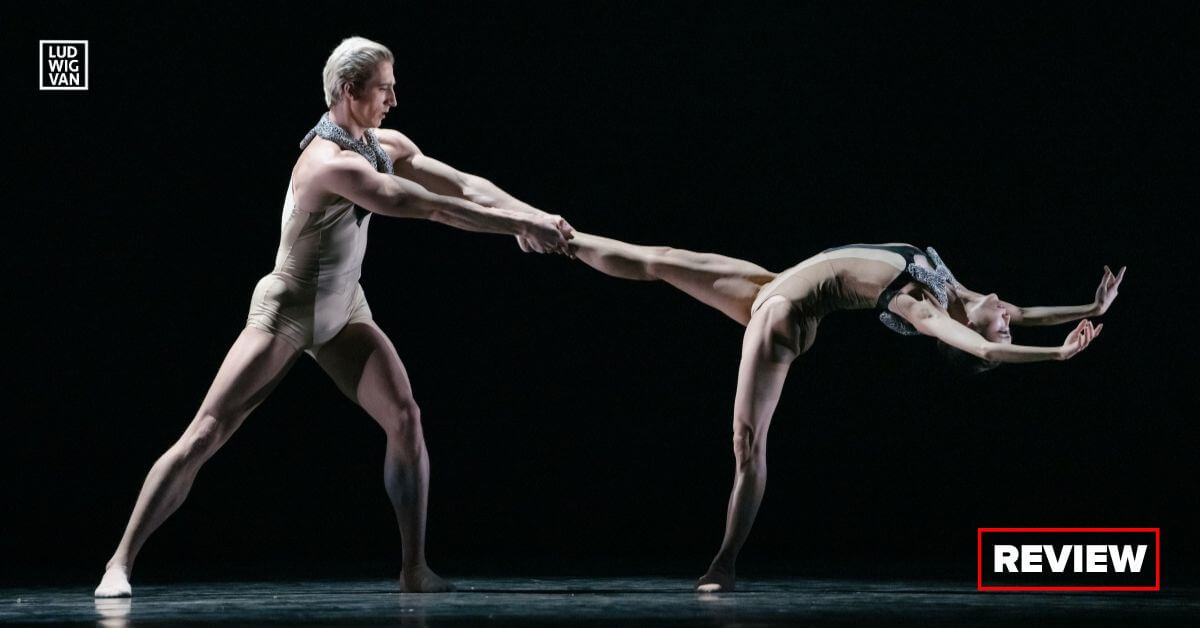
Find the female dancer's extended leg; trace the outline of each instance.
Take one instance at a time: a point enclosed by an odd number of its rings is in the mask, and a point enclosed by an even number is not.
[[[148,537],[185,499],[200,468],[227,440],[251,411],[263,401],[283,377],[299,352],[283,338],[253,327],[247,327],[242,331],[228,352],[196,415],[183,434],[151,467],[118,547],[106,566],[106,572],[94,594],[98,597],[122,597],[131,595],[129,577],[137,554]]]
[[[770,297],[753,313],[751,307],[761,287],[776,275],[750,262],[708,253],[698,253],[665,247],[640,246],[578,232],[571,243],[575,255],[590,266],[612,276],[637,280],[663,280],[747,326],[739,372],[733,423],[736,472],[727,510],[726,529],[722,544],[708,571],[696,584],[702,591],[733,590],[735,583],[735,563],[737,555],[750,531],[765,489],[767,432],[791,362],[811,346],[818,321],[800,316],[786,298],[779,296]]]
[[[635,280],[662,280],[704,303],[711,306],[744,325],[750,321],[750,308],[762,285],[774,279],[775,274],[751,262],[711,253],[700,253],[663,246],[643,246],[578,232],[570,242],[574,254],[585,263],[599,271],[616,277]]]
[[[383,428],[387,439],[384,464],[384,486],[393,505],[401,533],[402,549],[401,588],[407,592],[435,592],[452,590],[451,585],[431,571],[425,561],[424,543],[429,475],[429,462],[421,426],[420,415],[405,368],[391,342],[374,322],[350,323],[317,352],[317,361],[347,396],[362,407]]]

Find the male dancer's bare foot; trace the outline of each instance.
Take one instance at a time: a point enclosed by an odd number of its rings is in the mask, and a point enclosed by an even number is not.
[[[425,565],[416,568],[402,571],[400,579],[401,591],[408,593],[430,593],[455,591],[454,586],[436,574]]]
[[[127,597],[131,597],[131,588],[125,566],[119,565],[115,565],[107,568],[105,573],[99,586],[95,589],[94,596],[100,598]]]
[[[714,565],[697,581],[696,590],[699,592],[731,592],[735,590],[735,574],[732,568],[727,570],[721,567]]]

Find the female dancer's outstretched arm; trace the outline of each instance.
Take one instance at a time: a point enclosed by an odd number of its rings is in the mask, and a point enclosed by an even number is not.
[[[941,310],[933,306],[927,301],[919,301],[908,295],[900,295],[891,302],[890,309],[908,321],[922,334],[932,336],[951,346],[987,361],[1014,363],[1068,359],[1084,349],[1102,330],[1104,324],[1094,327],[1089,320],[1084,320],[1070,333],[1062,346],[1052,347],[1007,344],[989,341],[969,327],[960,323]]]
[[[1028,306],[1024,307],[1001,301],[1008,313],[1011,324],[1027,326],[1047,326],[1070,322],[1084,318],[1104,315],[1117,295],[1117,289],[1125,274],[1126,267],[1122,267],[1115,275],[1106,265],[1093,302],[1089,304],[1069,306]],[[975,299],[983,296],[969,290],[959,284],[959,289]]]

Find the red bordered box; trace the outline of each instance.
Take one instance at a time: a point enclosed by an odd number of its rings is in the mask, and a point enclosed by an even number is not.
[[[1160,528],[978,528],[977,537],[977,588],[981,591],[1160,591],[1161,553]],[[1099,533],[1116,533],[1125,532],[1154,533],[1155,543],[1155,584],[1151,586],[984,586],[982,582],[982,546],[983,534],[995,532],[1024,532],[1051,533],[1055,532],[1082,533],[1094,532]]]

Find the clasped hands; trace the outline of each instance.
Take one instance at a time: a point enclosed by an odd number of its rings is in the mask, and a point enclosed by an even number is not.
[[[568,241],[574,237],[574,231],[570,224],[561,216],[553,214],[541,213],[530,217],[522,233],[516,236],[520,249],[525,252],[546,253],[555,253],[574,257]]]

